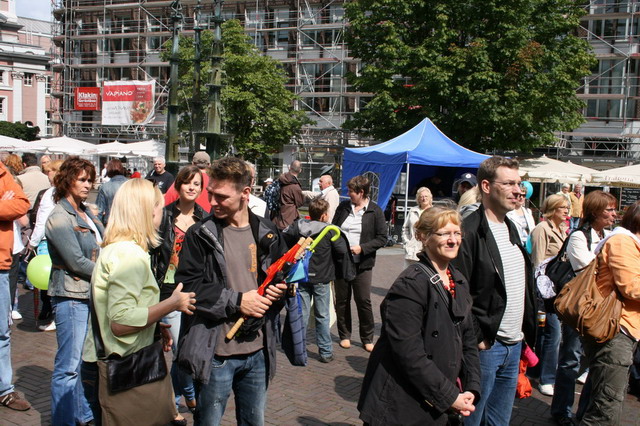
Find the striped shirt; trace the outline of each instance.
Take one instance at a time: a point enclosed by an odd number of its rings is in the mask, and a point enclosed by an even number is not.
[[[509,233],[506,223],[495,223],[488,220],[490,228],[498,247],[503,267],[504,282],[506,291],[506,302],[505,311],[501,321],[497,335],[497,339],[506,344],[513,344],[523,340],[524,336],[522,330],[525,302],[525,287],[526,283],[525,262],[522,252],[518,246],[510,242]]]

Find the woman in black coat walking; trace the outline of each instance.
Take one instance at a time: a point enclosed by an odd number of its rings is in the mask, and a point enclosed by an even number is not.
[[[435,207],[424,212],[416,224],[417,235],[423,243],[424,249],[418,256],[419,262],[406,268],[393,284],[381,305],[382,332],[369,360],[358,405],[361,419],[368,425],[402,425],[447,424],[451,419],[467,416],[474,410],[480,396],[480,371],[477,343],[471,312],[471,299],[466,280],[448,264],[457,254],[462,239],[460,215],[454,210]]]

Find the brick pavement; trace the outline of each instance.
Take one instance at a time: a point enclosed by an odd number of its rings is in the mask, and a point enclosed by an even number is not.
[[[322,425],[343,426],[360,424],[356,405],[368,356],[356,338],[350,350],[341,349],[337,344],[337,334],[334,325],[333,332],[335,361],[329,364],[320,363],[312,334],[309,335],[309,365],[305,367],[294,367],[289,364],[283,354],[279,353],[277,374],[269,389],[266,416],[266,424],[271,425]],[[12,356],[16,387],[33,404],[33,410],[19,413],[0,406],[0,425],[36,426],[50,424],[50,380],[56,344],[55,333],[35,331],[35,324],[32,313],[33,293],[21,290],[20,307],[25,318],[14,326],[12,338]],[[380,250],[374,274],[374,285],[372,291],[372,301],[377,322],[376,335],[380,332],[379,305],[391,284],[403,267],[401,251],[395,247]],[[532,397],[515,401],[511,425],[551,425],[549,412],[550,398],[540,395],[535,389]],[[640,425],[640,400],[628,395],[625,402],[623,425]],[[234,403],[230,399],[223,425],[234,425]],[[191,416],[183,406],[184,415],[191,421]],[[357,330],[356,322],[353,330]]]

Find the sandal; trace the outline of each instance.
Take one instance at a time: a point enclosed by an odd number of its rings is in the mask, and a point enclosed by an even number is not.
[[[350,340],[348,339],[344,339],[339,342],[340,347],[341,347],[345,349],[349,349],[351,346]]]

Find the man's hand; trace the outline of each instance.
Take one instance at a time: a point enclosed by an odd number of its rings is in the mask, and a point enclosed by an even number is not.
[[[478,350],[482,351],[484,350],[488,350],[491,348],[491,344],[486,340],[483,340],[482,342],[478,344]]]
[[[262,296],[258,294],[257,290],[251,290],[242,294],[242,298],[240,306],[240,311],[243,316],[249,316],[259,318],[263,317],[266,312],[269,308],[273,302],[269,298]]]
[[[360,245],[355,245],[357,246],[351,246],[350,249],[352,254],[354,255],[358,255],[362,253],[362,249]]]
[[[284,294],[287,288],[286,283],[277,283],[279,284],[271,285],[267,286],[265,292],[265,297],[272,302],[279,300]]]
[[[170,333],[169,329],[172,325],[160,322],[159,324],[160,326],[160,330],[162,339],[162,343],[164,352],[168,352],[171,350],[173,342],[171,333]]]
[[[460,393],[452,405],[452,408],[457,411],[464,416],[468,416],[475,410],[475,406],[473,404],[475,397],[472,393],[467,391],[468,392]]]

